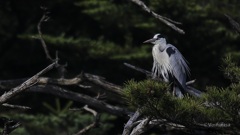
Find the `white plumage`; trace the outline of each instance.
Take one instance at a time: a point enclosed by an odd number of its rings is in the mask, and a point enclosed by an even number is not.
[[[167,43],[165,38],[163,38],[161,34],[155,34],[153,38],[144,42],[145,43],[150,43],[154,44],[152,51],[153,59],[153,64],[152,73],[154,78],[161,78],[166,82],[173,82],[174,86],[173,87],[173,91],[176,96],[182,98],[185,91],[187,87],[186,84],[186,80],[188,75],[190,75],[189,68],[185,59],[175,46],[168,44]]]

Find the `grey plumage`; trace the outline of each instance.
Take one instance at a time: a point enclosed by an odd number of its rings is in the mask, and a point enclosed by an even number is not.
[[[157,78],[161,77],[165,82],[173,82],[173,91],[176,96],[182,98],[187,88],[186,83],[187,76],[190,75],[190,71],[186,61],[185,59],[175,46],[172,45],[167,43],[165,38],[164,38],[159,34],[155,34],[153,38],[144,42],[145,43],[150,43],[154,44],[152,51],[153,58],[153,62],[152,73],[153,78]]]

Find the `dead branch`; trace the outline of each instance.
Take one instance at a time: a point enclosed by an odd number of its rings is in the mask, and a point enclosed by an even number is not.
[[[107,90],[118,94],[122,94],[122,88],[119,86],[109,82],[105,81],[105,78],[104,78],[100,76],[95,75],[87,73],[84,73],[83,76],[85,79],[93,83],[102,87]]]
[[[115,103],[121,104],[125,104],[125,102],[126,101],[122,100],[122,90],[120,86],[116,85],[106,81],[103,77],[86,73],[82,73],[72,78],[67,79],[61,78],[57,79],[59,78],[40,77],[38,79],[37,84],[48,85],[54,85],[62,87],[63,86],[78,86],[85,89],[88,88],[87,90],[92,93],[97,93],[102,90],[102,94],[107,95],[111,95],[106,98],[108,101],[112,101]],[[27,80],[27,79],[23,78],[25,79],[7,80],[0,80],[0,91],[5,91],[13,88]],[[91,86],[83,86],[82,82],[83,83],[88,83],[86,84]],[[95,90],[98,89],[100,90]]]
[[[133,127],[134,129],[135,124],[134,124],[138,119],[141,115],[138,109],[130,118],[124,127],[124,129],[122,135],[130,135],[132,131]]]
[[[105,80],[106,79],[100,76],[87,73],[82,73],[72,78],[67,79],[63,78],[55,79],[56,78],[43,77],[39,77],[37,81],[37,84],[48,84],[57,85],[68,86],[75,85],[86,88],[86,87],[89,88],[89,86],[82,86],[81,82],[87,81],[92,82],[92,83],[101,87],[113,93],[120,95],[122,92],[122,88],[119,86],[109,82]],[[25,79],[7,80],[0,80],[0,89],[5,90],[7,90],[17,86],[18,85],[27,80],[27,79],[23,78]]]
[[[30,107],[26,106],[14,105],[6,103],[2,104],[2,106],[16,109],[28,110],[31,109]]]
[[[130,135],[139,135],[143,133],[150,128],[148,125],[148,124],[151,119],[150,118],[146,118],[142,120],[132,131]]]
[[[39,77],[37,83],[40,84],[52,84],[66,86],[74,85],[78,85],[82,82],[83,82],[82,78],[81,78],[78,76],[76,76],[76,77],[68,79],[60,78],[55,78],[43,77]],[[24,78],[23,79],[7,80],[0,80],[0,89],[1,89],[5,90],[10,89],[14,87],[16,87],[16,85],[18,85],[27,80],[28,79]]]
[[[78,102],[88,105],[95,109],[99,110],[115,115],[125,117],[129,114],[131,113],[128,109],[119,107],[118,106],[114,106],[104,102],[96,99],[92,97],[78,93],[70,91],[60,87],[52,85],[38,85],[36,86],[31,87],[26,91],[29,92],[37,92],[51,94],[60,97],[64,98]]]
[[[98,113],[94,110],[90,108],[86,105],[82,108],[89,112],[93,114],[94,118],[94,121],[90,124],[82,129],[77,133],[73,135],[80,135],[84,134],[90,130],[91,129],[95,127],[99,124],[100,117],[99,113]]]
[[[149,71],[138,67],[130,64],[128,63],[124,63],[124,65],[130,68],[138,71],[145,74],[147,77],[152,77],[152,72]]]
[[[41,27],[42,23],[48,21],[49,19],[49,17],[47,15],[46,8],[42,7],[41,7],[44,11],[44,13],[42,17],[39,21],[37,27],[39,35],[38,39],[39,39],[43,48],[47,59],[51,60],[49,61],[53,61],[55,60],[51,57],[47,48],[47,46],[42,36]]]
[[[33,37],[40,40],[42,46],[46,56],[46,58],[52,62],[56,61],[51,57],[51,56],[48,49],[46,44],[43,38],[43,33],[42,35],[41,27],[43,22],[47,22],[48,21],[50,17],[47,14],[50,12],[47,12],[47,8],[46,7],[42,7],[40,8],[44,11],[43,15],[39,21],[37,27],[38,33],[38,37]],[[67,63],[63,65],[57,63],[57,66],[56,64],[60,77],[63,78],[64,78],[66,71],[67,73],[66,66],[67,68]],[[59,59],[58,56],[58,51],[56,51],[55,58],[58,62]]]
[[[35,75],[24,82],[18,86],[14,88],[9,91],[4,93],[0,98],[0,104],[2,104],[6,102],[13,97],[22,92],[28,88],[32,86],[37,83],[39,76],[47,72],[53,68],[57,63],[57,61],[54,62],[39,72]]]
[[[21,125],[20,122],[18,122],[14,120],[9,119],[5,117],[0,117],[0,123],[3,123],[3,129],[1,135],[8,135],[17,128]]]
[[[164,17],[156,13],[146,6],[145,3],[140,0],[131,0],[132,2],[139,6],[145,11],[151,14],[151,15],[159,20],[174,30],[180,33],[181,34],[185,34],[185,33],[182,29],[178,28],[175,24],[182,24],[179,22],[177,22],[170,19],[166,17]]]

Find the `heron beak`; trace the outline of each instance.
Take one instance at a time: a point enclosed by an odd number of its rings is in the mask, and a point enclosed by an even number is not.
[[[151,43],[155,41],[157,39],[152,38],[152,39],[147,40],[142,43]]]

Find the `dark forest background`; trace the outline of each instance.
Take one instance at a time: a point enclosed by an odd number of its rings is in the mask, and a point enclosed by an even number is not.
[[[225,14],[229,15],[236,20],[239,20],[239,11],[240,4],[238,0],[200,0],[190,0],[186,1],[170,0],[143,0],[154,12],[182,23],[179,27],[185,31],[184,35],[178,33],[144,11],[139,7],[133,3],[127,0],[57,0],[53,1],[35,0],[0,0],[0,80],[7,80],[30,77],[45,67],[50,64],[46,57],[40,42],[32,37],[38,34],[37,29],[37,25],[43,13],[41,6],[47,7],[49,12],[50,19],[42,25],[43,37],[47,44],[51,55],[54,56],[56,51],[59,53],[60,63],[64,64],[68,63],[66,77],[69,78],[83,71],[105,77],[110,82],[120,85],[131,79],[138,80],[142,80],[146,78],[144,74],[134,71],[123,65],[124,61],[151,71],[152,63],[152,56],[151,51],[152,45],[141,43],[150,38],[156,33],[161,33],[166,37],[167,41],[177,47],[188,61],[191,69],[191,79],[197,79],[195,86],[203,91],[206,86],[214,85],[222,87],[226,86],[229,82],[225,80],[221,70],[222,58],[228,53],[238,52],[240,48],[239,44],[240,40],[238,33],[233,29]],[[19,134],[72,134],[91,121],[91,115],[84,113],[63,111],[67,105],[77,107],[79,104],[55,97],[41,94],[26,93],[15,98],[12,102],[18,104],[30,106],[32,109],[29,111],[24,111],[1,109],[1,115],[17,119],[24,121],[23,126],[12,133]],[[121,133],[125,120],[111,115],[105,114],[102,118],[104,121],[101,128],[92,130],[89,134],[114,134]],[[58,77],[57,73],[53,71],[45,75],[47,76]],[[59,103],[62,108],[55,112],[54,109]]]

